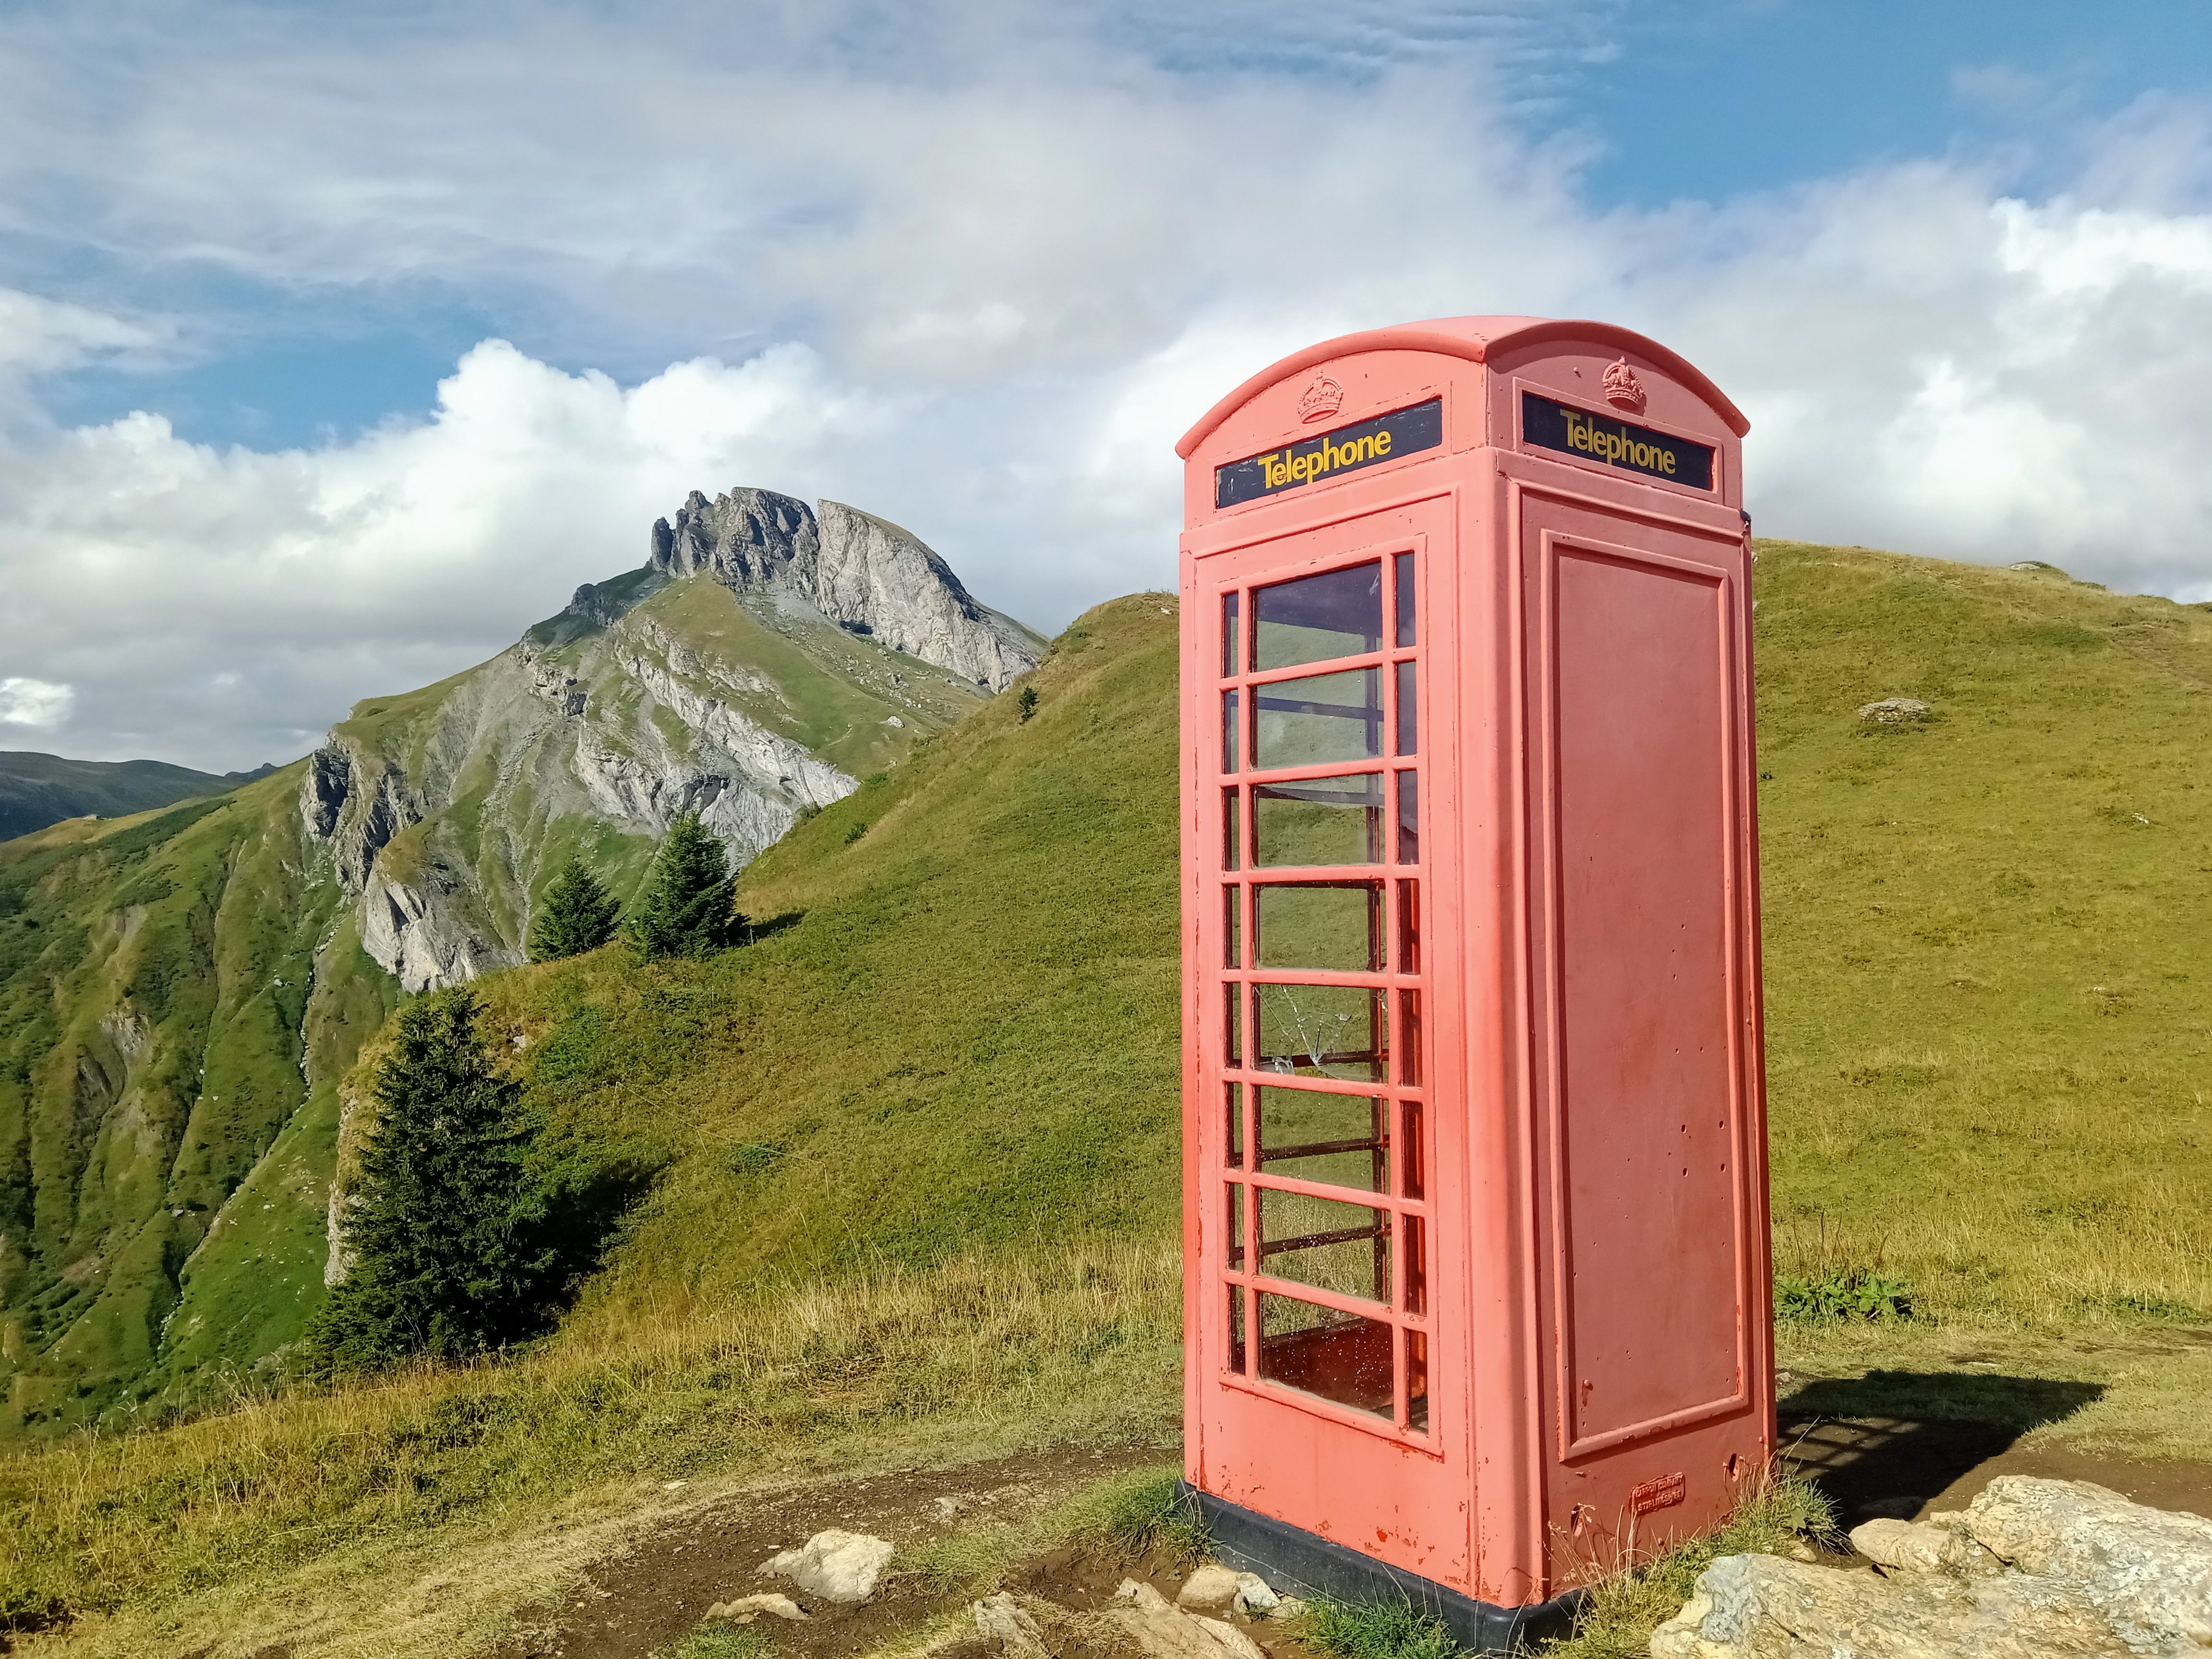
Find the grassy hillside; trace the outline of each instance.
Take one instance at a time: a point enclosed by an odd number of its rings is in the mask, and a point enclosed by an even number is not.
[[[559,1336],[507,1364],[257,1404],[205,1423],[0,1460],[0,1604],[79,1609],[75,1651],[164,1653],[221,1635],[226,1654],[283,1638],[314,1651],[469,1651],[522,1601],[556,1590],[592,1526],[652,1509],[667,1480],[733,1481],[821,1459],[863,1463],[1086,1431],[1164,1430],[1176,1413],[1174,623],[1169,599],[1136,595],[1086,616],[1036,674],[1036,718],[998,698],[799,828],[749,869],[741,892],[757,942],[709,963],[640,969],[613,950],[482,982],[519,1074],[556,1128],[658,1172],[651,1192]],[[2145,1455],[2211,1455],[2212,1348],[2184,1340],[2212,1321],[2212,1121],[2204,875],[2212,872],[2212,793],[2200,758],[2212,720],[2212,614],[2031,573],[1940,564],[1867,551],[1763,544],[1757,617],[1777,1250],[1785,1269],[1880,1264],[1910,1281],[1919,1318],[1839,1338],[1790,1334],[1790,1353],[1964,1375],[2000,1352],[2014,1370],[2094,1380],[2105,1395],[2047,1433]],[[1925,724],[1877,729],[1857,706],[1899,695],[1930,704]]]
[[[383,979],[336,923],[337,894],[328,883],[302,883],[295,766],[225,797],[100,825],[79,819],[0,846],[0,1441],[149,1401],[202,1363],[242,1367],[293,1335],[321,1297],[323,1190],[335,1155],[336,1085],[358,1046],[390,1011]]]

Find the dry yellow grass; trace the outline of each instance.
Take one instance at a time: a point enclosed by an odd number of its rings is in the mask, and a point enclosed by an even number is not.
[[[83,1439],[0,1463],[0,1502],[21,1523],[0,1540],[0,1579],[19,1597],[46,1594],[88,1611],[67,1631],[21,1638],[23,1652],[128,1657],[206,1644],[216,1659],[283,1640],[301,1655],[453,1655],[475,1650],[635,1528],[652,1524],[679,1503],[665,1483],[682,1479],[684,1504],[817,1471],[971,1459],[1060,1439],[1171,1437],[1178,1402],[1179,1261],[1172,1249],[1120,1243],[1054,1253],[1034,1261],[968,1256],[927,1271],[888,1267],[708,1309],[690,1307],[602,1324],[589,1337],[514,1363],[407,1375],[375,1387],[260,1401],[161,1434]]]

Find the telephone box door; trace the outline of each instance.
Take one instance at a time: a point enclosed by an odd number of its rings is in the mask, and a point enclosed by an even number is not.
[[[1443,994],[1423,921],[1457,876],[1424,710],[1449,694],[1452,507],[1449,496],[1263,540],[1200,560],[1188,603],[1213,621],[1211,660],[1194,665],[1212,710],[1195,763],[1201,789],[1191,899],[1198,921],[1200,1124],[1200,1401],[1206,1491],[1276,1513],[1313,1515],[1336,1541],[1444,1583],[1472,1582],[1462,1250],[1432,1219],[1460,1212],[1463,1103],[1430,1086],[1441,1072],[1424,1012]]]

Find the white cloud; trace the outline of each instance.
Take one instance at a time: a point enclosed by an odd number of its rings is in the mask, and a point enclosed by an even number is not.
[[[47,728],[59,725],[67,714],[75,695],[71,687],[21,677],[0,678],[0,725]]]
[[[82,753],[153,752],[225,768],[296,753],[350,701],[451,673],[643,552],[646,526],[689,490],[750,483],[869,506],[930,538],[986,599],[1049,628],[1106,595],[1170,581],[1181,496],[1172,441],[1215,398],[1278,354],[1352,327],[1474,311],[1605,317],[1656,335],[1709,370],[1751,415],[1751,501],[1763,531],[2005,562],[2036,556],[2120,587],[2212,592],[2212,474],[2197,457],[2212,357],[2212,228],[2191,182],[2212,176],[2212,126],[2196,106],[2154,100],[2074,136],[2081,161],[2065,193],[2021,200],[1994,167],[1952,158],[1889,166],[1737,202],[1600,213],[1579,194],[1573,146],[1531,144],[1503,113],[1531,82],[1491,77],[1547,50],[1533,4],[1486,7],[1477,27],[1434,8],[1395,31],[1378,8],[1339,8],[1301,37],[1298,12],[1240,4],[1143,54],[1126,28],[1107,46],[1066,11],[1006,0],[954,14],[911,9],[442,12],[349,27],[319,14],[210,9],[190,40],[104,11],[97,41],[63,11],[0,21],[0,229],[87,245],[127,270],[225,270],[286,289],[388,294],[420,281],[507,300],[584,362],[682,339],[681,361],[628,388],[487,342],[444,383],[434,417],[312,452],[219,452],[183,442],[157,415],[19,439],[0,459],[0,663],[82,693],[63,734]],[[3,297],[25,324],[19,374],[161,346],[161,327],[86,307]],[[1603,55],[1601,28],[1558,40],[1559,52]],[[1330,73],[1280,73],[1303,51]]]

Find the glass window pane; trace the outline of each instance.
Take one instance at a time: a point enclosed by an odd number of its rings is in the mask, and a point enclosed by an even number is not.
[[[1245,1314],[1245,1291],[1243,1286],[1232,1285],[1227,1287],[1229,1300],[1228,1320],[1228,1368],[1231,1372],[1243,1374],[1248,1370]]]
[[[1419,1086],[1422,1084],[1421,1060],[1423,1046],[1421,1025],[1421,997],[1419,990],[1411,988],[1400,991],[1399,1082],[1405,1086]]]
[[[1224,966],[1232,969],[1243,968],[1242,934],[1243,905],[1241,886],[1231,884],[1224,888]]]
[[[1226,1065],[1237,1067],[1242,1065],[1243,1054],[1241,1006],[1243,986],[1232,981],[1224,987],[1225,1034],[1224,1055]]]
[[[1242,859],[1242,840],[1239,792],[1236,788],[1224,789],[1224,868],[1233,871],[1240,868]]]
[[[1225,1084],[1226,1162],[1230,1167],[1242,1169],[1243,1163],[1244,1133],[1242,1084],[1234,1081]]]
[[[1233,774],[1239,769],[1238,725],[1239,721],[1239,692],[1233,690],[1222,693],[1222,771]]]
[[[1254,667],[1261,671],[1379,650],[1382,638],[1381,564],[1380,560],[1255,590]]]
[[[1388,1103],[1378,1098],[1273,1087],[1259,1088],[1258,1168],[1267,1174],[1379,1193],[1389,1191]]]
[[[1404,864],[1419,863],[1419,775],[1416,771],[1406,770],[1396,773],[1398,802],[1396,861]]]
[[[1382,719],[1381,671],[1369,668],[1270,683],[1253,688],[1255,703],[1254,764],[1256,770],[1316,766],[1381,757]]]
[[[1395,752],[1402,757],[1418,753],[1418,719],[1415,665],[1410,661],[1396,664],[1396,732]]]
[[[1407,1331],[1404,1334],[1406,1343],[1408,1404],[1408,1428],[1425,1433],[1429,1423],[1427,1352],[1426,1332]]]
[[[1269,1276],[1387,1304],[1390,1295],[1389,1212],[1361,1205],[1263,1188],[1259,1189],[1259,1270]]]
[[[1239,612],[1239,594],[1233,591],[1224,594],[1222,601],[1221,675],[1224,678],[1233,677],[1237,672],[1237,643]]]
[[[1400,1103],[1402,1128],[1398,1145],[1404,1198],[1420,1200],[1425,1196],[1425,1150],[1422,1103],[1416,1099]]]
[[[1413,554],[1401,553],[1394,556],[1394,574],[1395,622],[1395,645],[1402,649],[1416,646]]]
[[[1418,974],[1421,971],[1419,884],[1417,879],[1401,879],[1397,883],[1398,903],[1397,970],[1402,974]]]
[[[1263,1378],[1387,1419],[1394,1418],[1392,1327],[1379,1321],[1326,1309],[1283,1296],[1262,1293],[1258,1298],[1260,1335],[1259,1373]]]
[[[1327,1077],[1360,1081],[1385,1082],[1388,1055],[1387,993],[1362,986],[1266,985],[1257,988],[1256,1066],[1279,1074]]]
[[[1381,863],[1382,857],[1382,777],[1378,773],[1255,787],[1253,790],[1256,865],[1271,866],[1318,866]]]
[[[1359,883],[1273,884],[1256,887],[1255,961],[1261,967],[1378,973],[1382,968],[1382,883]]]
[[[1426,1315],[1425,1220],[1419,1216],[1404,1215],[1401,1217],[1404,1267],[1406,1311],[1417,1316]]]
[[[1226,1185],[1225,1231],[1228,1241],[1226,1260],[1229,1271],[1242,1272],[1244,1265],[1244,1220],[1243,1187],[1237,1182]]]

